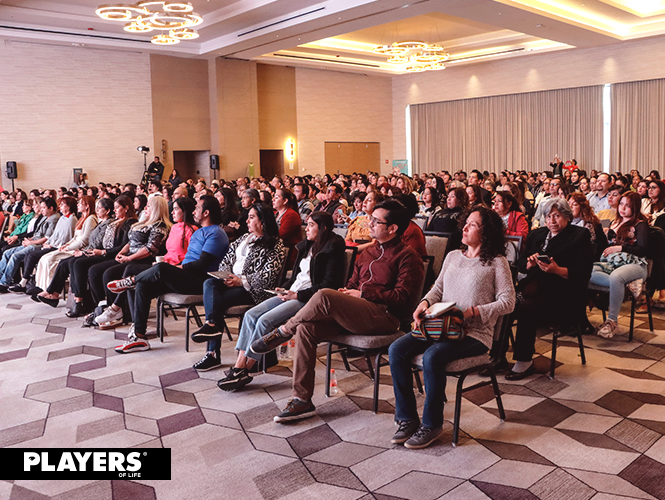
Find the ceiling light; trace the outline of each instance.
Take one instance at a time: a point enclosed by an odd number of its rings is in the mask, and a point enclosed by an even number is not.
[[[373,47],[372,52],[383,55],[393,56],[398,55],[403,55],[407,53],[409,49],[404,48],[400,47],[396,47],[393,45],[382,45]]]
[[[162,45],[173,45],[181,42],[178,38],[173,38],[168,35],[164,34],[159,34],[161,35],[156,35],[151,38],[151,42],[155,44]]]
[[[422,72],[426,70],[425,66],[419,65],[413,65],[415,66],[410,66],[406,68],[406,71],[409,72]]]
[[[413,62],[428,63],[432,63],[442,61],[447,58],[442,54],[427,52],[419,52],[410,56],[410,61]]]
[[[191,40],[199,37],[198,33],[190,28],[203,23],[203,17],[194,12],[192,4],[188,2],[176,1],[160,1],[146,0],[133,5],[117,4],[103,5],[97,8],[96,13],[101,19],[126,22],[123,30],[134,33],[142,33],[154,30],[168,30],[168,34],[154,35],[151,40],[154,44],[169,45],[175,44],[182,40]]]
[[[423,50],[427,48],[428,44],[424,42],[420,41],[404,41],[400,42],[393,42],[392,46],[406,49],[407,50]]]

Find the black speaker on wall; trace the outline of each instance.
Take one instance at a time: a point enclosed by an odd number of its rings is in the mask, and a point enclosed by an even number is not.
[[[6,174],[8,179],[16,179],[17,177],[17,163],[14,161],[8,161],[6,164]]]
[[[219,170],[219,156],[217,155],[211,155],[210,158],[210,168],[213,170]]]

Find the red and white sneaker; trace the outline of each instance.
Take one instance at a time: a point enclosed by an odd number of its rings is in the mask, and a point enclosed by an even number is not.
[[[107,288],[112,292],[117,294],[127,290],[132,289],[136,287],[134,276],[130,276],[128,277],[113,281],[111,281],[107,284]]]
[[[150,349],[150,345],[147,338],[139,338],[134,332],[134,327],[132,326],[129,333],[127,341],[123,344],[115,347],[115,351],[122,354],[141,351],[146,351]]]

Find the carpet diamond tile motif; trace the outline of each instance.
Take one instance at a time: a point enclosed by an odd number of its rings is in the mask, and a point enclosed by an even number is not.
[[[389,443],[394,430],[394,404],[389,367],[381,368],[379,414],[372,414],[372,383],[364,358],[352,359],[348,373],[339,357],[334,359],[340,394],[330,398],[324,397],[324,348],[316,368],[315,417],[281,426],[272,421],[290,397],[291,361],[286,361],[258,376],[240,392],[224,393],[215,386],[223,369],[199,373],[190,367],[204,354],[204,346],[190,343],[190,353],[184,350],[184,316],[166,318],[166,342],[151,338],[151,351],[121,356],[112,348],[127,336],[128,326],[109,331],[82,328],[82,320],[64,317],[65,307],[51,309],[31,301],[26,295],[0,296],[0,374],[0,447],[167,447],[172,449],[172,481],[0,481],[0,499],[55,499],[144,500],[242,498],[264,500],[321,498],[342,499],[523,499],[546,500],[665,499],[665,329],[665,311],[655,311],[656,332],[649,332],[646,317],[638,316],[633,341],[629,343],[625,334],[610,340],[585,335],[587,365],[581,365],[577,342],[564,338],[558,344],[556,378],[550,379],[551,332],[544,330],[537,342],[536,375],[514,383],[498,377],[507,419],[501,422],[491,387],[480,387],[463,396],[459,445],[451,446],[453,405],[446,404],[444,434],[431,448],[415,451]],[[222,355],[225,370],[235,361],[234,343],[224,338]],[[454,402],[455,382],[449,381],[447,399]],[[602,321],[595,311],[589,317],[595,325]],[[230,324],[232,334],[237,335],[237,323]],[[156,328],[153,316],[148,328]],[[421,408],[425,397],[417,396]]]

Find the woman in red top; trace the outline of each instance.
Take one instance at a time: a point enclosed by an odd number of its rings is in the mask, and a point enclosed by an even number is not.
[[[513,195],[508,191],[497,191],[493,206],[494,211],[503,219],[506,230],[506,235],[511,236],[522,236],[524,239],[528,235],[529,227],[525,217],[519,208],[519,204]]]
[[[276,220],[279,228],[279,236],[282,240],[285,246],[290,249],[302,240],[302,221],[297,210],[297,202],[292,192],[283,188],[276,189],[272,202],[275,213]],[[295,261],[295,253],[292,257],[292,262],[287,262],[286,265],[292,265]]]

